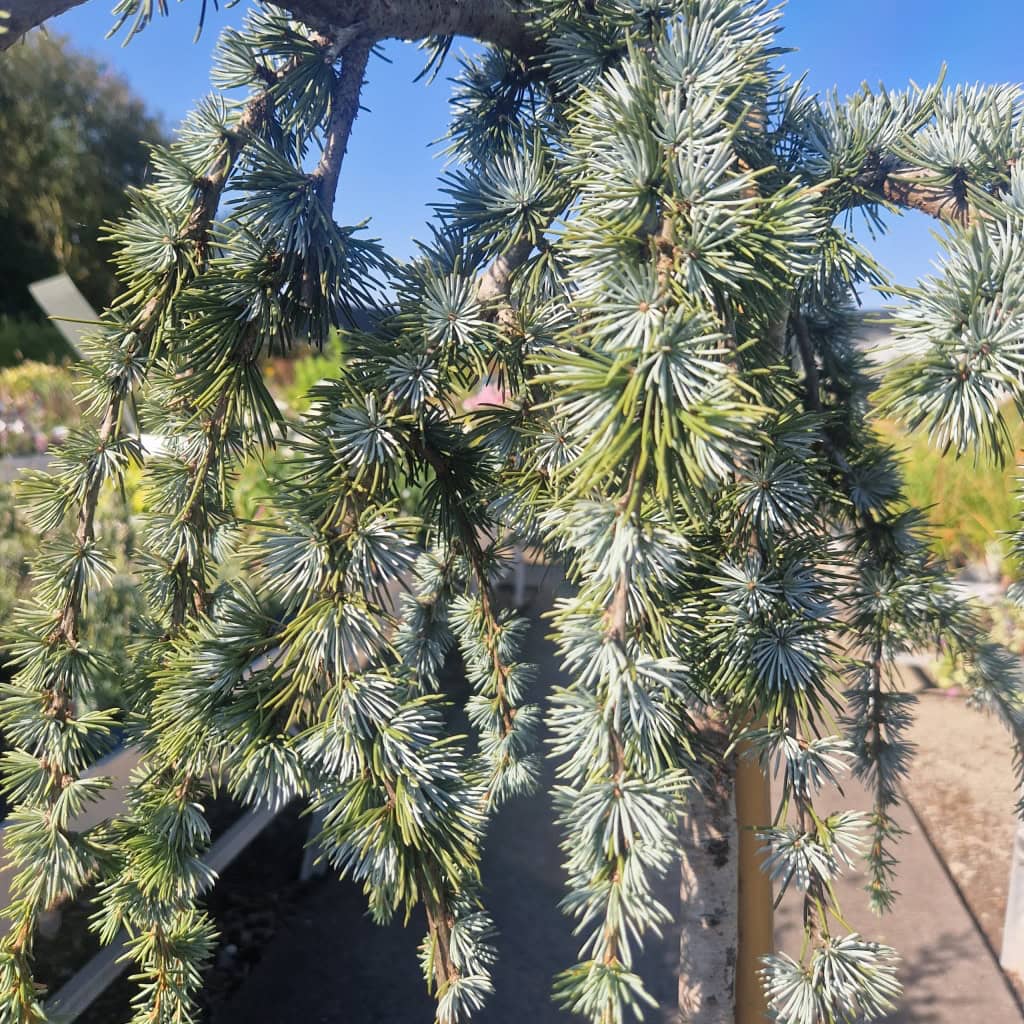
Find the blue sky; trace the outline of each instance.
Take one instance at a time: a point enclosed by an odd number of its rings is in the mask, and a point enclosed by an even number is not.
[[[1024,5],[1018,0],[831,0],[789,0],[782,43],[799,51],[786,56],[786,68],[795,73],[809,72],[809,86],[821,90],[837,87],[843,94],[855,91],[863,80],[899,88],[911,78],[921,84],[932,81],[944,61],[948,66],[947,83],[1020,81],[1024,73],[1020,42],[1024,37]],[[392,63],[372,62],[362,100],[367,108],[356,123],[342,178],[336,215],[340,222],[352,223],[371,217],[371,233],[383,239],[395,256],[410,256],[413,237],[423,237],[442,162],[429,143],[445,132],[448,83],[441,77],[430,86],[412,82],[423,61],[415,46],[395,42],[385,48]],[[210,57],[220,27],[239,24],[247,4],[216,12],[209,2],[205,33],[193,44],[199,0],[171,3],[171,17],[159,20],[128,46],[103,38],[112,22],[108,12],[112,0],[94,0],[49,23],[123,75],[171,128],[208,89]],[[887,235],[871,244],[877,256],[906,284],[927,272],[938,247],[932,235],[936,225],[920,215],[896,218]]]

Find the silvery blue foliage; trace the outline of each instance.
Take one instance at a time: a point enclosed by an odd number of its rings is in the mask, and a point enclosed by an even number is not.
[[[312,29],[268,4],[221,38],[213,79],[220,93],[198,104],[111,235],[124,291],[90,339],[82,392],[94,425],[69,438],[52,473],[26,476],[21,489],[33,525],[44,534],[70,519],[75,542],[50,541],[35,566],[35,597],[5,630],[19,672],[0,700],[6,794],[17,805],[4,838],[16,874],[0,956],[0,1022],[44,1020],[32,973],[33,934],[42,911],[100,881],[96,929],[107,943],[125,928],[139,979],[135,1022],[174,1024],[195,1019],[195,995],[216,937],[201,900],[214,880],[202,859],[211,837],[203,803],[215,780],[243,802],[276,808],[301,798],[322,814],[321,851],[336,870],[363,885],[375,921],[422,906],[428,926],[420,960],[442,1024],[470,1020],[494,994],[495,930],[482,901],[481,854],[491,816],[541,783],[546,729],[565,859],[564,909],[580,940],[579,956],[554,981],[557,1002],[595,1024],[638,1018],[653,1001],[637,968],[643,944],[671,923],[656,892],[679,858],[678,819],[718,759],[706,726],[722,726],[783,781],[776,819],[761,833],[765,871],[804,899],[802,954],[768,957],[762,973],[773,1016],[783,1024],[877,1019],[898,999],[893,951],[847,931],[831,882],[864,855],[873,909],[892,908],[899,783],[910,765],[913,698],[896,688],[895,658],[941,640],[971,672],[974,702],[993,709],[1024,741],[1024,690],[1017,662],[989,642],[929,555],[920,516],[905,506],[897,461],[869,425],[876,374],[855,343],[857,289],[887,278],[847,229],[856,209],[875,223],[900,205],[946,222],[941,268],[905,295],[894,325],[907,359],[882,392],[885,406],[954,451],[1004,451],[1006,402],[1024,407],[1024,185],[1021,92],[1013,87],[883,90],[819,99],[781,73],[780,11],[759,0],[522,0],[534,47],[525,57],[491,46],[462,62],[454,85],[443,202],[415,261],[398,265],[358,226],[335,223],[334,194],[373,39]],[[94,520],[97,496],[142,464],[145,483],[143,578],[149,613],[141,624],[129,720],[85,709],[97,675],[96,656],[79,641],[91,598],[111,572]],[[570,585],[549,616],[566,683],[554,688],[523,657],[530,622],[500,605],[498,582],[517,540],[562,563]],[[337,330],[345,336],[342,368],[311,391],[308,414],[287,423],[267,388],[261,360],[322,345]],[[78,832],[73,821],[106,784],[86,775],[122,726],[144,754],[125,812],[104,829]],[[280,466],[258,523],[239,522],[231,496],[241,465],[274,449]],[[820,807],[824,792],[851,769],[874,794],[869,816]],[[129,35],[144,28],[160,5],[119,0],[116,10]],[[169,445],[149,456],[128,429],[128,410]],[[445,678],[457,655],[472,694],[455,708]],[[428,43],[435,73],[452,41]]]

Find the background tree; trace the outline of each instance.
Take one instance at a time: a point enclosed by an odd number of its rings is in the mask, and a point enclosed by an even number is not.
[[[1020,737],[1021,679],[1017,663],[986,641],[922,543],[920,517],[903,502],[897,463],[868,422],[873,374],[853,343],[855,288],[886,278],[847,230],[847,214],[914,208],[948,223],[950,266],[916,291],[904,323],[932,346],[920,366],[893,382],[890,403],[962,450],[977,436],[998,442],[998,397],[1021,387],[1021,97],[1018,88],[865,90],[846,101],[809,95],[777,68],[779,12],[756,0],[465,0],[461,2],[297,0],[288,9],[257,7],[241,32],[224,32],[214,72],[219,93],[196,108],[114,231],[125,289],[97,330],[84,389],[96,426],[73,440],[56,476],[31,475],[22,486],[38,529],[73,520],[73,541],[54,539],[36,561],[37,591],[8,634],[23,667],[1,704],[8,791],[19,807],[5,836],[17,875],[0,964],[0,1007],[11,1022],[42,1019],[32,975],[33,934],[40,912],[101,876],[97,929],[108,942],[124,926],[141,977],[136,1021],[186,1021],[214,937],[200,900],[212,881],[200,858],[210,835],[201,804],[214,776],[247,802],[277,805],[300,794],[325,813],[321,841],[333,865],[364,884],[375,919],[422,904],[428,921],[421,962],[442,1022],[469,1020],[492,993],[493,929],[482,903],[478,860],[491,814],[536,784],[540,722],[546,717],[561,780],[555,794],[567,854],[565,908],[581,938],[579,959],[556,976],[555,999],[597,1024],[619,1024],[650,1001],[634,963],[645,938],[669,921],[654,885],[682,856],[695,903],[726,904],[694,857],[730,812],[733,748],[742,739],[783,779],[776,819],[761,835],[767,872],[804,895],[804,941],[798,957],[769,956],[762,975],[775,1019],[791,1024],[876,1019],[896,1000],[895,952],[848,930],[831,881],[866,849],[872,907],[890,911],[898,829],[890,816],[912,750],[903,738],[913,699],[892,686],[896,655],[940,640],[964,662],[978,701],[997,707]],[[458,33],[489,44],[456,80],[446,202],[418,260],[399,266],[362,232],[333,222],[334,199],[373,45],[385,37],[424,38],[434,70]],[[104,785],[82,773],[109,745],[116,715],[79,711],[98,674],[94,656],[79,640],[108,561],[95,519],[97,496],[143,456],[122,415],[142,395],[137,421],[173,439],[168,453],[147,460],[146,616],[130,728],[146,753],[126,814],[108,829],[76,831],[74,816]],[[548,694],[519,654],[524,622],[498,610],[490,585],[511,535],[541,544],[565,565],[576,591],[554,609],[553,629],[571,684]],[[358,307],[373,309],[369,324],[352,332],[339,378],[318,387],[298,435],[285,438],[260,370],[260,356],[323,340]],[[735,934],[684,933],[680,1004],[685,1020],[730,1018]],[[240,460],[277,444],[284,467],[267,518],[229,561],[238,526],[228,501]],[[436,686],[441,662],[457,645],[472,685],[470,741],[455,740]],[[851,766],[876,796],[869,817],[823,806],[822,787]],[[509,403],[464,415],[455,396],[484,374],[502,385]],[[121,28],[144,29],[161,5],[120,0]],[[16,32],[56,7],[8,2]],[[410,479],[424,488],[419,517],[399,513]],[[681,813],[698,835],[681,846]]]
[[[109,261],[114,249],[100,237],[102,226],[120,216],[127,207],[126,188],[143,184],[149,160],[149,145],[163,140],[163,129],[121,78],[108,72],[102,63],[72,51],[68,41],[57,35],[34,33],[9,50],[0,64],[0,147],[5,155],[0,168],[0,230],[6,240],[0,259],[0,317],[24,317],[37,322],[42,318],[26,287],[32,282],[65,270],[93,305],[100,309],[114,299],[119,287]],[[9,362],[13,353],[0,351],[0,357]],[[52,339],[57,333],[48,329],[45,333]],[[3,334],[14,334],[13,324]]]

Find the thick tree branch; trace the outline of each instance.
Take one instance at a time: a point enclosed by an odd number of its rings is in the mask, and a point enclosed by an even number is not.
[[[432,36],[465,36],[498,46],[526,57],[534,55],[539,47],[522,13],[517,11],[514,0],[287,0],[284,4],[297,17],[315,26],[331,25],[336,27],[361,26],[362,34],[376,42],[391,38],[416,41]]]
[[[891,156],[873,160],[856,179],[856,186],[865,192],[874,194],[884,201],[898,207],[917,210],[937,219],[967,226],[974,215],[968,200],[966,182],[954,180],[951,184],[937,184],[935,172],[904,165]]]
[[[514,333],[518,326],[518,316],[510,300],[511,280],[515,272],[526,263],[534,250],[534,242],[524,237],[515,242],[493,260],[477,280],[477,299],[486,307],[490,307],[489,315],[499,326]]]
[[[533,56],[540,48],[523,15],[517,11],[514,0],[293,0],[281,4],[316,30],[358,28],[362,36],[373,42],[391,38],[417,40],[437,35],[466,36],[507,49],[525,57]],[[5,24],[7,31],[0,35],[0,52],[11,46],[27,32],[48,20],[82,4],[87,0],[1,0],[0,7],[11,15]]]
[[[364,37],[351,42],[341,53],[342,66],[333,91],[331,113],[326,127],[324,147],[321,158],[313,174],[318,196],[329,216],[333,209],[340,173],[354,122],[359,110],[359,99],[366,69],[372,46]]]
[[[87,0],[1,0],[0,11],[8,12],[9,18],[0,22],[0,27],[6,30],[0,34],[0,51],[6,50],[29,31],[46,21],[80,5]]]
[[[495,259],[481,275],[477,287],[477,299],[483,304],[508,299],[512,275],[529,259],[534,247],[533,241],[523,238],[513,244]]]

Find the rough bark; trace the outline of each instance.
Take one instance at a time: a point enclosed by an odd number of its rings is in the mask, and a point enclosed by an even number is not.
[[[738,841],[734,796],[734,762],[717,757],[713,774],[692,795],[680,831],[681,885],[681,921],[678,998],[680,1024],[734,1024],[737,953]],[[707,721],[702,731],[712,749],[723,755],[726,744],[726,734],[715,722]]]
[[[513,0],[294,0],[282,4],[297,17],[319,30],[358,28],[360,35],[372,43],[390,38],[417,40],[436,35],[466,36],[505,48],[526,57],[536,52],[537,46],[523,15],[516,12]],[[0,35],[0,51],[8,48],[31,29],[54,17],[82,4],[88,0],[0,0],[0,9],[9,12],[9,18],[4,24],[7,31]]]
[[[936,219],[966,225],[971,222],[973,213],[969,201],[965,181],[955,180],[948,184],[937,184],[935,172],[904,165],[892,157],[876,157],[871,160],[858,177],[857,184],[873,193],[886,202],[900,208],[916,210]]]
[[[529,257],[533,249],[533,243],[527,239],[521,239],[512,245],[506,252],[499,255],[482,274],[478,283],[477,297],[480,302],[487,303],[508,297],[511,276]]]
[[[333,91],[332,110],[326,129],[322,154],[313,175],[317,182],[318,196],[328,212],[333,210],[342,164],[345,157],[353,125],[359,111],[359,102],[366,69],[372,46],[364,39],[358,38],[341,51],[343,63]]]
[[[0,4],[0,12],[6,12],[9,17],[0,20],[0,51],[5,50],[12,45],[28,31],[48,20],[86,2],[86,0],[3,0]]]
[[[524,56],[530,55],[538,49],[525,19],[512,0],[291,0],[284,4],[298,17],[310,22],[316,21],[338,27],[361,26],[364,35],[375,41],[391,38],[417,40],[438,35],[466,36],[502,47]]]

